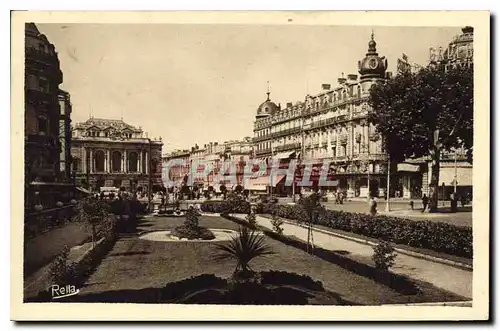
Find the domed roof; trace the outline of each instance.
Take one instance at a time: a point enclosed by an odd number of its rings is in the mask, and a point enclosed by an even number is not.
[[[270,99],[270,92],[267,92],[267,99],[258,107],[257,112],[257,116],[260,117],[271,115],[272,115],[278,111],[279,111],[279,107],[273,102]]]
[[[366,54],[365,58],[358,62],[358,70],[361,75],[360,79],[375,78],[384,78],[388,66],[386,56],[379,57],[376,48],[376,43],[374,39],[374,35],[372,31],[371,38],[368,44],[368,51]]]

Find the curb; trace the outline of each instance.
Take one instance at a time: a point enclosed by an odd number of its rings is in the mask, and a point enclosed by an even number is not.
[[[425,260],[439,263],[455,267],[469,271],[473,271],[473,267],[470,265],[458,262],[436,257],[431,256],[399,248],[395,248],[396,252],[409,256]],[[338,237],[352,241],[376,247],[377,243],[367,240],[357,238],[325,230],[317,228],[313,226],[313,229],[318,232]],[[298,226],[303,228],[307,228],[307,226],[301,224],[297,224],[288,220],[288,219],[281,218],[286,224]],[[258,215],[264,217],[264,216]]]
[[[385,304],[381,306],[439,306],[460,307],[472,307],[473,303],[473,301],[459,301],[455,302],[437,302],[417,303],[396,304]]]

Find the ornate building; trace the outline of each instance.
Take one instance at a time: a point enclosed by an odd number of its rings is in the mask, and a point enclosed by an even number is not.
[[[359,77],[354,73],[338,79],[338,86],[333,88],[328,84],[322,84],[323,91],[314,96],[306,95],[304,102],[288,103],[284,109],[270,100],[269,92],[266,100],[258,107],[254,127],[254,148],[257,158],[262,158],[269,163],[274,157],[285,161],[294,158],[311,161],[316,165],[313,169],[312,180],[317,182],[320,167],[325,159],[330,162],[329,174],[338,181],[338,187],[347,191],[349,196],[366,196],[370,190],[374,195],[382,194],[385,186],[387,156],[383,149],[379,135],[375,134],[375,128],[367,122],[369,89],[374,84],[384,81],[391,74],[387,72],[387,60],[377,52],[373,33],[365,56],[358,64]]]
[[[75,124],[72,134],[72,145],[71,152],[73,160],[73,170],[76,175],[77,182],[82,186],[87,186],[94,190],[99,190],[100,187],[123,187],[128,190],[134,190],[140,187],[147,191],[150,187],[162,185],[161,174],[161,152],[163,143],[160,139],[149,139],[140,128],[136,128],[120,120],[91,118],[84,122]]]
[[[68,93],[60,91],[59,86],[63,80],[63,75],[61,71],[58,56],[55,48],[33,23],[26,23],[25,28],[25,205],[29,210],[36,204],[48,208],[53,207],[57,201],[65,202],[71,199],[73,186],[70,181],[70,174],[68,170],[69,159],[69,139],[67,139],[68,127],[71,120],[71,109]],[[63,94],[63,101],[60,106],[60,98]]]

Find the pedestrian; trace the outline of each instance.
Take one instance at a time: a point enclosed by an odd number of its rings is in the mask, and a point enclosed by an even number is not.
[[[377,203],[375,199],[376,198],[371,198],[370,201],[370,214],[373,216],[375,216],[377,212]]]
[[[414,204],[413,200],[409,200],[411,201],[409,202],[411,210],[414,210]]]
[[[426,211],[427,207],[429,201],[427,196],[426,195],[425,193],[422,198],[422,202],[423,208],[422,213]]]

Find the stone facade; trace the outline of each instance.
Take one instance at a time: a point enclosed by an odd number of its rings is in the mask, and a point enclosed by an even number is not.
[[[73,130],[71,152],[73,160],[73,170],[76,175],[76,179],[79,185],[88,186],[95,191],[102,187],[123,187],[128,190],[134,190],[140,187],[147,191],[150,187],[162,185],[161,174],[161,159],[162,143],[161,138],[155,139],[147,138],[142,130],[126,123],[121,120],[91,118],[84,122],[76,124]]]
[[[163,176],[165,179],[169,178],[171,182],[172,186],[179,186],[186,175],[192,174],[192,164],[199,164],[196,170],[201,173],[205,171],[205,166],[209,166],[211,169],[203,179],[195,180],[195,184],[206,189],[212,185],[217,191],[220,183],[214,183],[215,178],[222,168],[225,161],[231,161],[236,163],[236,179],[238,184],[243,185],[243,177],[244,167],[247,161],[251,159],[253,154],[253,145],[251,137],[246,137],[241,140],[236,140],[226,141],[221,144],[217,142],[212,142],[205,144],[201,147],[197,145],[193,146],[190,150],[178,150],[165,155],[163,158],[164,171]],[[171,166],[168,164],[176,164]]]
[[[351,74],[338,79],[338,86],[332,89],[330,84],[322,84],[323,91],[315,95],[307,95],[303,102],[289,103],[283,108],[270,100],[269,91],[267,100],[258,108],[254,125],[254,149],[257,158],[262,158],[268,161],[277,157],[284,160],[296,158],[304,160],[311,160],[319,165],[326,159],[331,161],[330,171],[339,182],[338,187],[347,191],[349,196],[366,196],[368,192],[368,178],[370,178],[370,191],[375,195],[382,194],[385,183],[387,157],[382,147],[381,137],[375,133],[375,128],[367,121],[369,89],[372,85],[384,81],[387,77],[387,60],[376,52],[376,43],[372,34],[366,55],[358,64],[359,74]]]
[[[36,204],[48,208],[53,207],[57,201],[66,201],[71,198],[72,188],[69,171],[67,171],[69,150],[68,127],[71,120],[71,108],[69,100],[69,93],[60,91],[59,86],[63,80],[63,75],[61,71],[58,56],[55,48],[33,23],[26,23],[25,28],[25,205],[29,210]],[[60,95],[64,95],[62,104],[59,99]]]

